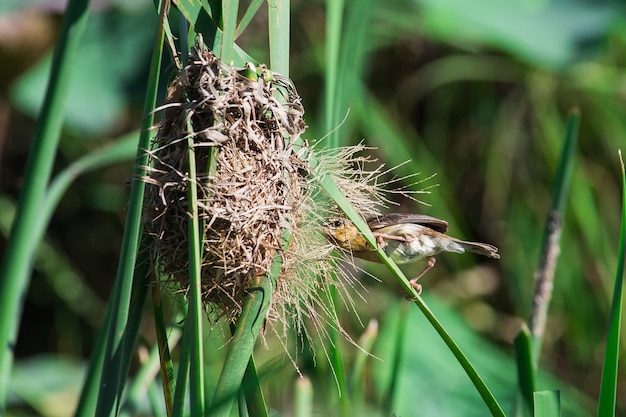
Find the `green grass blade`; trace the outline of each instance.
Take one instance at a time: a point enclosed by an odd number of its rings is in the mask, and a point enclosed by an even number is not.
[[[135,376],[131,385],[129,385],[126,400],[120,411],[120,417],[130,417],[136,415],[139,404],[143,399],[147,393],[149,388],[153,383],[160,367],[160,347],[158,344],[151,349],[147,362],[146,361],[141,367]],[[169,343],[173,346],[177,343],[181,336],[181,331],[178,329],[174,329],[170,332]]]
[[[221,46],[221,59],[224,63],[229,64],[234,60],[234,45],[237,22],[237,16],[239,4],[239,0],[222,0],[222,30],[223,30]]]
[[[147,280],[149,267],[149,253],[145,238],[141,243],[135,269],[131,275],[131,285],[125,318],[118,316],[119,319],[126,318],[120,338],[120,343],[112,361],[103,363],[102,380],[116,375],[112,372],[107,376],[108,366],[115,367],[118,371],[118,391],[111,403],[103,402],[102,395],[103,388],[101,387],[96,410],[96,416],[100,412],[106,411],[117,414],[117,409],[121,405],[120,400],[124,390],[125,382],[135,348],[149,284]],[[111,345],[111,323],[109,323],[105,351],[105,362],[106,360],[107,350]],[[117,303],[110,302],[114,309]]]
[[[615,416],[618,368],[620,341],[620,334],[623,298],[623,288],[624,264],[626,253],[626,177],[623,160],[620,152],[620,156],[622,183],[622,214],[620,232],[620,238],[618,254],[618,262],[615,280],[609,323],[609,330],[607,338],[598,406],[598,416]]]
[[[351,402],[348,394],[347,379],[344,362],[344,356],[341,347],[341,341],[342,337],[336,326],[330,326],[328,333],[332,342],[328,348],[331,366],[337,385],[339,397],[339,404],[340,408],[339,415],[343,417],[347,417],[352,415],[351,408],[352,410]],[[329,298],[326,302],[329,306],[328,311],[339,312],[341,307],[340,299],[337,287],[333,286],[328,289]]]
[[[285,76],[289,76],[289,51],[290,33],[289,28],[290,24],[289,13],[290,0],[268,0],[269,47],[270,51],[270,69]]]
[[[251,356],[244,374],[242,385],[243,391],[247,405],[247,408],[252,416],[257,417],[269,417],[269,413],[265,401],[255,363],[254,358]]]
[[[523,409],[529,412],[533,409],[533,394],[536,389],[536,369],[534,361],[533,348],[533,341],[528,327],[524,325],[514,341],[515,353],[518,375],[518,384],[520,393],[524,403]]]
[[[132,159],[136,153],[137,133],[131,133],[110,146],[95,151],[78,159],[56,176],[52,182],[46,195],[46,201],[43,206],[37,229],[34,233],[34,241],[41,240],[54,211],[65,192],[76,178],[85,173],[108,165]],[[98,393],[105,347],[105,337],[109,314],[110,304],[105,315],[105,321],[100,330],[96,339],[94,352],[91,357],[85,381],[83,385],[79,403],[75,412],[74,416],[90,416],[94,415]]]
[[[560,400],[560,395],[559,391],[539,391],[534,393],[534,417],[561,417]]]
[[[172,409],[171,417],[180,417],[184,416],[184,408],[190,368],[190,339],[188,335],[190,332],[190,321],[186,319],[179,357],[178,366],[178,371]]]
[[[229,416],[234,401],[236,397],[253,351],[256,340],[263,325],[265,316],[275,287],[275,283],[282,267],[282,257],[278,254],[273,260],[270,270],[267,274],[255,277],[252,285],[249,289],[249,294],[245,302],[235,330],[215,392],[210,412],[211,417],[225,417]],[[283,242],[281,246],[286,249],[291,239],[290,231],[285,231],[282,238]]]
[[[0,414],[4,413],[9,380],[14,359],[14,349],[21,316],[21,307],[24,294],[28,285],[32,261],[38,243],[33,240],[33,230],[37,227],[39,212],[45,197],[45,192],[50,177],[62,126],[65,107],[64,103],[71,76],[71,71],[76,59],[78,47],[85,28],[88,16],[87,0],[74,0],[69,2],[68,7],[64,15],[60,34],[54,52],[50,77],[41,113],[39,118],[31,151],[29,155],[24,176],[24,186],[20,194],[16,217],[10,234],[0,272]]]
[[[326,39],[325,44],[326,58],[324,74],[325,75],[324,92],[324,116],[325,120],[324,127],[326,132],[330,132],[328,146],[332,148],[339,146],[338,133],[335,129],[336,122],[339,118],[337,111],[338,98],[337,91],[339,64],[339,57],[341,46],[342,28],[343,24],[344,4],[344,0],[328,0],[326,3],[327,7],[326,28]]]
[[[189,23],[194,32],[203,34],[205,44],[211,48],[216,55],[221,56],[222,32],[207,10],[202,2],[191,0],[174,0],[173,2]],[[234,50],[235,54],[233,59],[236,66],[242,66],[247,62],[252,62],[257,64],[257,61],[250,56],[237,45],[235,43]]]
[[[69,187],[79,176],[106,166],[131,160],[135,157],[137,149],[138,132],[134,132],[118,139],[115,143],[93,151],[75,161],[57,175],[51,183],[46,195],[46,200],[40,208],[38,230],[33,234],[38,237],[36,240],[42,238],[49,221],[60,200],[63,196]]]
[[[148,388],[148,395],[151,407],[153,413],[152,416],[155,417],[168,417],[167,411],[164,411],[161,405],[162,404],[161,399],[160,392],[159,388],[155,382],[153,381]]]
[[[166,17],[166,7],[162,5],[161,16],[161,22],[158,27],[153,48],[148,87],[143,111],[144,115],[131,187],[130,196],[119,263],[114,288],[110,302],[113,306],[109,325],[104,367],[101,384],[102,388],[100,393],[96,415],[102,417],[116,414],[125,377],[124,367],[128,359],[122,357],[125,348],[124,341],[131,299],[131,289],[140,236],[142,206],[145,184],[140,178],[145,176],[145,168],[148,162],[148,156],[146,151],[150,145],[150,134],[154,119],[153,111],[155,107],[164,41],[164,28],[163,21]],[[142,282],[145,277],[139,278]]]
[[[580,119],[579,110],[575,110],[570,113],[566,125],[566,129],[560,161],[552,194],[552,205],[546,221],[539,264],[535,273],[535,287],[529,322],[529,326],[534,342],[534,347],[533,351],[535,368],[537,365],[547,318],[547,312],[551,299],[555,271],[560,249],[559,243],[564,213],[576,148]]]
[[[552,209],[561,213],[565,210],[574,158],[576,153],[576,147],[580,123],[580,111],[574,108],[570,113],[567,120],[564,144],[562,153],[557,172],[552,198],[553,204]]]
[[[378,336],[378,323],[376,319],[371,319],[366,329],[357,342],[358,346],[362,349],[358,351],[357,350],[348,385],[351,398],[356,405],[364,402],[365,394],[365,385],[364,383],[366,374],[365,370],[365,366],[368,359],[372,357],[367,353],[372,351]]]
[[[252,0],[248,6],[245,12],[237,26],[236,35],[235,33],[235,38],[239,37],[245,30],[256,14],[264,1],[262,0]]]
[[[414,302],[422,312],[449,348],[465,371],[491,412],[493,416],[504,416],[502,409],[476,370],[461,349],[454,341],[421,298],[417,294],[405,276],[395,263],[387,256],[383,250],[378,249],[377,252],[382,262],[394,276],[402,287],[408,296],[415,300]],[[371,247],[378,247],[376,240],[364,221],[353,208],[330,177],[323,175],[320,179],[320,184],[354,224],[368,242]]]
[[[328,59],[333,59],[338,67],[331,76],[337,80],[329,79],[329,81],[335,84],[332,96],[334,111],[331,117],[330,124],[324,125],[331,133],[329,140],[329,146],[339,146],[342,142],[340,132],[347,132],[353,118],[346,117],[354,102],[358,99],[355,93],[365,78],[367,71],[365,65],[367,43],[372,38],[368,36],[372,26],[371,20],[376,8],[372,0],[359,0],[346,9],[346,21],[339,40],[335,40],[337,33],[330,26],[335,26],[340,16],[333,16],[339,13],[334,11],[339,5],[333,4],[329,6],[329,11],[333,11],[332,21],[327,30],[327,36],[333,50],[328,52]],[[329,56],[335,53],[335,42],[340,42],[341,46],[339,54],[341,58]],[[343,1],[338,2],[343,8]],[[343,127],[340,131],[339,126]],[[345,122],[341,121],[346,118]]]
[[[99,330],[89,362],[85,379],[74,416],[77,417],[89,417],[94,416],[97,405],[102,371],[106,347],[106,343],[107,331],[111,313],[112,304],[108,304],[103,323]]]
[[[159,351],[161,373],[161,377],[163,384],[163,393],[165,401],[165,406],[168,416],[172,415],[172,406],[175,388],[176,387],[173,366],[169,347],[168,338],[160,295],[160,287],[161,283],[157,281],[152,287],[152,299],[156,334]],[[183,319],[183,316],[177,318],[176,322]],[[177,328],[176,332],[181,332]]]
[[[110,317],[113,304],[108,303],[105,320],[98,333],[94,351],[91,356],[85,382],[83,386],[78,405],[74,417],[89,417],[95,415],[99,399],[100,387],[107,344]],[[147,284],[143,279],[138,279],[133,282],[133,298],[131,299],[128,326],[125,328],[122,369],[127,373],[140,323],[141,315],[147,292]],[[144,247],[137,269],[137,277],[146,276],[148,268],[148,250]]]
[[[391,374],[388,387],[386,388],[381,402],[383,410],[391,416],[392,412],[393,396],[396,391],[397,384],[400,378],[400,370],[403,354],[402,353],[405,341],[406,329],[406,324],[408,313],[408,304],[401,304],[399,315],[397,322],[397,331],[394,344],[393,355],[391,366]]]
[[[121,372],[120,395],[122,394],[125,381],[135,349],[140,326],[150,284],[149,280],[150,260],[149,244],[148,236],[144,235],[140,243],[136,264],[132,276],[133,276],[130,302],[129,300],[128,316],[124,331],[121,359]]]
[[[201,278],[201,247],[197,201],[196,168],[194,142],[193,137],[188,137],[189,176],[189,188],[188,203],[189,215],[188,224],[189,230],[188,234],[189,256],[189,312],[187,317],[190,331],[188,335],[190,342],[190,402],[192,415],[199,416],[204,415],[204,381],[202,320],[203,316]],[[193,131],[192,127],[188,126],[189,131]]]
[[[294,415],[298,417],[313,417],[313,387],[310,379],[305,376],[305,377],[297,379],[295,386],[294,409]]]
[[[419,308],[446,344],[466,373],[474,385],[493,416],[505,417],[505,415],[501,407],[485,383],[467,357],[430,310],[420,296],[414,302]],[[404,276],[400,277],[394,272],[397,278],[401,279],[401,283],[408,282]]]
[[[437,191],[429,195],[428,203],[437,208],[437,217],[443,218],[448,221],[450,229],[458,229],[458,225],[454,224],[454,216],[447,201],[454,201],[455,197],[446,195],[453,187],[446,177],[435,157],[427,147],[423,145],[425,141],[409,126],[395,120],[388,109],[371,93],[364,92],[362,88],[356,88],[352,107],[360,125],[364,131],[368,132],[368,143],[377,147],[389,165],[398,167],[393,171],[400,177],[410,176],[419,173],[424,173],[426,178],[436,172]],[[418,184],[413,188],[418,191],[422,184]],[[410,155],[412,160],[406,160]],[[432,184],[424,184],[428,187]]]

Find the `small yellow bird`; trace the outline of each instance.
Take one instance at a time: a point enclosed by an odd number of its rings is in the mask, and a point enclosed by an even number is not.
[[[441,252],[463,253],[468,251],[492,258],[499,259],[498,248],[490,244],[464,241],[446,235],[448,225],[446,221],[425,215],[393,213],[370,218],[366,222],[380,246],[389,257],[399,264],[421,261],[425,259],[427,263],[423,270],[409,282],[420,294],[422,286],[416,281],[436,264],[435,255]],[[350,250],[353,256],[366,260],[380,263],[381,261],[376,252],[368,243],[352,222],[346,219],[331,218],[327,220],[324,231],[330,241],[343,249]]]

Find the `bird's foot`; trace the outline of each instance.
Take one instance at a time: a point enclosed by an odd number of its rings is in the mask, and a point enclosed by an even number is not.
[[[416,290],[418,298],[422,294],[422,285],[416,282],[429,270],[436,265],[436,259],[432,257],[427,259],[427,263],[423,270],[415,277],[408,282]],[[413,297],[407,296],[407,301],[415,301],[417,298]]]

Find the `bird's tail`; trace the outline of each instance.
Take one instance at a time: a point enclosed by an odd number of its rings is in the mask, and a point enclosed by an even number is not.
[[[462,246],[464,250],[495,259],[500,259],[500,256],[498,252],[498,248],[492,245],[484,243],[463,241],[455,239],[456,243]]]

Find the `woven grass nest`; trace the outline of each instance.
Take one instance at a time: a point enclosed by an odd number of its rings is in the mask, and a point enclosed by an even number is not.
[[[272,299],[268,320],[290,327],[293,322],[299,331],[306,318],[312,320],[318,332],[323,332],[329,321],[339,328],[334,312],[329,311],[319,299],[320,293],[332,285],[348,288],[357,285],[349,276],[336,273],[336,261],[331,253],[333,249],[321,232],[324,217],[337,214],[338,208],[319,190],[319,175],[330,175],[364,216],[376,215],[385,201],[375,180],[381,171],[364,172],[362,163],[368,159],[354,156],[363,146],[317,153],[318,165],[312,169],[307,158],[313,151],[300,136],[306,128],[303,118],[304,108],[293,84],[289,79],[260,68],[233,68],[222,63],[204,46],[197,44],[191,51],[189,63],[170,84],[164,118],[160,125],[150,157],[146,189],[144,227],[153,238],[151,252],[159,274],[185,293],[188,289],[188,203],[189,187],[196,185],[198,194],[197,207],[201,224],[202,252],[202,297],[207,309],[233,322],[237,320],[253,276],[268,272],[275,255],[283,256],[283,264]],[[192,137],[196,160],[196,182],[191,182],[189,173],[188,139]],[[281,249],[281,236],[286,228],[292,232],[288,249]]]

